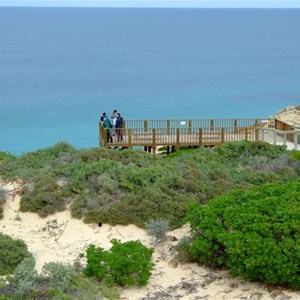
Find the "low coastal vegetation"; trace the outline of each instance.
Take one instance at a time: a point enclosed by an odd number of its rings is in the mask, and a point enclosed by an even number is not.
[[[147,222],[152,219],[156,220],[160,219],[168,221],[171,229],[179,227],[186,222],[185,218],[189,203],[196,202],[204,204],[214,197],[225,193],[233,189],[243,189],[269,182],[282,183],[297,179],[300,171],[300,166],[297,152],[288,152],[284,146],[274,146],[260,142],[256,143],[242,142],[240,143],[229,143],[213,149],[209,148],[176,152],[166,157],[153,156],[139,151],[119,151],[100,148],[84,150],[76,150],[70,145],[66,143],[60,143],[49,148],[15,157],[4,153],[0,154],[0,178],[11,180],[17,178],[21,179],[25,185],[21,193],[21,205],[20,210],[24,212],[29,211],[38,213],[42,217],[64,209],[69,205],[73,217],[83,219],[85,223],[135,224],[141,227]]]
[[[14,271],[13,276],[8,278],[8,284],[3,283],[0,289],[0,299],[17,299],[67,299],[90,300],[119,299],[119,292],[112,288],[108,294],[107,289],[96,281],[88,279],[81,273],[77,272],[74,266],[51,262],[44,264],[41,272],[39,274],[35,269],[35,259],[31,257],[23,260]]]
[[[246,280],[254,280],[272,284],[283,285],[300,290],[300,271],[299,267],[300,257],[300,210],[299,206],[300,186],[300,180],[283,184],[266,184],[252,188],[248,191],[236,190],[224,195],[217,197],[204,206],[195,203],[189,207],[188,218],[194,235],[194,239],[189,250],[194,260],[212,267],[227,267],[233,276],[241,275]]]
[[[18,265],[26,258],[32,257],[28,250],[26,244],[21,240],[16,240],[12,238],[11,237],[0,233],[0,246],[1,244],[0,251],[0,276],[3,275],[12,274]]]
[[[0,188],[0,219],[4,218],[3,217],[3,206],[5,202],[6,196],[6,192]]]
[[[275,146],[262,142],[247,142],[229,143],[213,148],[187,149],[173,153],[168,156],[159,155],[153,156],[142,151],[126,150],[122,151],[99,148],[78,150],[66,143],[62,142],[51,147],[17,157],[0,151],[0,175],[3,180],[21,180],[23,187],[21,193],[20,210],[35,212],[44,217],[69,207],[73,217],[81,219],[86,223],[135,224],[146,229],[157,241],[164,240],[167,229],[176,229],[189,221],[192,229],[192,236],[183,238],[177,245],[178,257],[181,261],[194,261],[215,268],[228,268],[234,277],[239,275],[248,280],[254,280],[300,289],[299,261],[300,203],[300,155],[298,151],[287,151],[284,146]],[[85,256],[88,262],[96,258],[97,271],[91,263],[84,272],[74,272],[59,266],[54,266],[75,275],[67,285],[68,287],[78,280],[89,280],[83,274],[94,277],[106,284],[129,285],[142,285],[147,283],[153,266],[150,261],[144,262],[147,267],[138,277],[133,279],[124,274],[117,280],[115,275],[106,271],[117,267],[108,264],[118,260],[112,258],[114,250],[109,252],[95,248],[88,248]],[[114,240],[113,247],[121,248],[119,256],[138,246],[122,247]],[[5,202],[4,192],[0,192],[0,207]],[[151,249],[144,249],[150,258]],[[13,281],[4,290],[17,283]],[[69,292],[61,288],[62,293]],[[94,281],[88,281],[92,286]]]
[[[122,243],[115,239],[111,241],[113,246],[107,251],[100,247],[95,247],[94,245],[90,245],[87,249],[85,254],[81,254],[81,257],[85,257],[87,261],[86,266],[83,271],[83,274],[89,277],[94,277],[102,281],[107,285],[111,286],[116,284],[120,286],[130,286],[134,285],[141,286],[146,285],[151,275],[151,270],[153,269],[154,265],[151,260],[154,249],[150,249],[146,247],[138,241],[130,241]]]

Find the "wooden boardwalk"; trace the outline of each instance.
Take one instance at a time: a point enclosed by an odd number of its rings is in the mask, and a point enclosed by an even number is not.
[[[124,121],[124,126],[121,130],[122,134],[122,141],[117,141],[117,137],[114,135],[112,142],[109,138],[109,130],[105,128],[99,122],[99,142],[101,146],[108,147],[120,147],[131,148],[137,146],[143,146],[145,150],[155,152],[157,147],[166,146],[177,150],[184,146],[200,147],[205,146],[216,146],[231,141],[239,141],[243,140],[256,141],[260,140],[259,128],[265,124],[268,120],[264,119],[206,119],[186,120],[128,120]]]
[[[128,120],[124,121],[124,126],[121,130],[122,134],[122,140],[118,142],[116,136],[112,136],[112,141],[108,138],[109,132],[99,121],[99,142],[101,146],[108,147],[118,147],[131,148],[137,146],[142,146],[147,151],[154,153],[158,147],[166,146],[168,151],[171,149],[177,150],[184,146],[198,147],[219,145],[227,142],[240,141],[265,141],[274,145],[279,144],[285,145],[292,149],[299,149],[298,141],[300,141],[300,131],[287,124],[277,120],[265,119],[207,119],[185,120]]]

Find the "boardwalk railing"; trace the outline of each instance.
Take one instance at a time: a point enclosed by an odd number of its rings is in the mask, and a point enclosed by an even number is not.
[[[275,145],[277,144],[281,144],[286,146],[289,144],[290,148],[292,148],[298,151],[300,139],[300,130],[280,130],[272,128],[259,128],[259,140],[268,142]]]
[[[182,119],[180,120],[130,120],[124,121],[124,128],[120,129],[122,136],[122,140],[117,141],[117,136],[112,136],[112,129],[105,129],[100,122],[99,129],[100,145],[108,147],[119,146],[131,148],[134,146],[142,146],[151,148],[155,152],[156,146],[171,146],[178,149],[182,146],[213,146],[225,143],[231,141],[239,141],[244,140],[255,141],[259,141],[259,127],[263,125],[266,119],[209,119],[187,120]]]
[[[124,147],[131,148],[135,146],[143,146],[149,149],[150,147],[155,154],[156,146],[171,146],[178,149],[182,146],[213,146],[233,141],[265,141],[275,144],[280,143],[285,145],[288,143],[294,143],[293,149],[297,149],[300,135],[300,130],[280,130],[268,127],[270,123],[268,119],[201,119],[197,120],[132,120],[124,121],[124,128],[120,129],[122,135],[122,139],[118,141],[116,136],[112,136],[113,130],[104,128],[99,122],[99,139],[100,145],[107,147]],[[191,126],[189,125],[207,125],[209,126]],[[223,126],[225,125],[234,125],[232,126]]]
[[[210,128],[219,127],[225,127],[229,128],[230,127],[235,128],[244,127],[259,126],[265,119],[257,119],[252,118],[244,119],[223,119],[184,119],[162,120],[128,120],[124,121],[124,127],[128,128],[141,129],[147,131],[152,129],[163,128],[199,128],[212,127]]]

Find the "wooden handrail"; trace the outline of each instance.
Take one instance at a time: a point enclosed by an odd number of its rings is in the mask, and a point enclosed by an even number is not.
[[[129,119],[124,122],[124,127],[133,128],[151,129],[154,128],[190,128],[197,127],[195,128],[204,127],[213,127],[211,128],[218,127],[243,127],[258,126],[261,122],[269,118],[236,118],[228,119],[222,118],[212,119],[208,119],[202,118],[204,119],[176,119],[154,120],[149,119],[147,120],[133,120]]]
[[[119,146],[131,148],[135,146],[143,146],[149,149],[151,148],[154,153],[157,146],[161,146],[174,147],[178,149],[182,146],[212,146],[217,145],[231,141],[238,141],[243,140],[256,141],[261,140],[263,134],[260,130],[260,125],[262,128],[264,119],[207,119],[155,120],[127,120],[123,122],[123,128],[120,129],[123,137],[122,141],[117,141],[115,136],[112,140],[108,140],[108,129],[104,128],[101,122],[99,122],[99,143],[103,146]],[[197,126],[205,124],[207,126]],[[137,125],[136,127],[131,125]]]

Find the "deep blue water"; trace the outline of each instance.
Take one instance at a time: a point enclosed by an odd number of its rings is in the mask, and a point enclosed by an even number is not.
[[[98,118],[103,111],[109,113],[115,108],[122,113],[125,119],[140,119],[244,117],[268,117],[284,107],[300,103],[300,9],[294,9],[243,9],[124,9],[90,8],[0,8],[0,150],[18,154],[46,147],[64,139],[79,148],[98,146]]]

